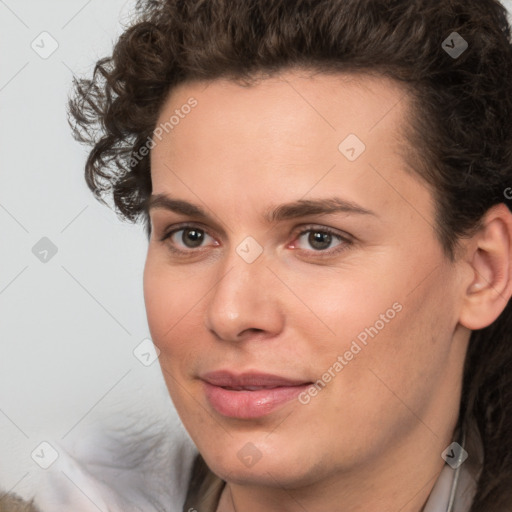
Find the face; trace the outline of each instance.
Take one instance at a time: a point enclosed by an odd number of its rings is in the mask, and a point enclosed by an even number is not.
[[[458,327],[459,272],[444,255],[434,232],[434,206],[429,188],[407,168],[399,152],[408,99],[393,81],[369,76],[309,75],[294,69],[246,88],[226,80],[190,83],[173,90],[162,110],[158,125],[164,125],[150,154],[154,201],[150,213],[152,229],[144,275],[144,291],[150,335],[161,352],[159,360],[170,395],[185,426],[212,471],[229,481],[300,487],[363,467],[377,471],[406,450],[405,439],[417,439],[417,455],[436,437],[443,442],[450,437],[457,415],[465,345]]]

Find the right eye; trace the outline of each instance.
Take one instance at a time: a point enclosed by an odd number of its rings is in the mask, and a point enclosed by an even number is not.
[[[204,241],[208,238],[212,238],[205,230],[194,225],[187,224],[176,227],[167,232],[160,240],[162,242],[166,242],[170,249],[174,252],[183,254],[197,252],[195,249],[200,248]],[[180,244],[182,248],[177,248]],[[218,246],[217,241],[214,245]]]

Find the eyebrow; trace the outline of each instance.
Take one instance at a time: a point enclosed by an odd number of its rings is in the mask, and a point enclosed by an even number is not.
[[[306,200],[302,199],[292,202],[271,207],[264,213],[263,218],[267,223],[271,223],[303,217],[310,215],[324,215],[338,213],[343,213],[378,216],[375,212],[364,208],[353,202],[337,197],[324,198],[326,199]],[[153,194],[149,197],[148,204],[148,211],[155,209],[163,209],[188,216],[191,216],[206,220],[211,218],[204,209],[194,204],[187,201],[172,198],[164,194]]]

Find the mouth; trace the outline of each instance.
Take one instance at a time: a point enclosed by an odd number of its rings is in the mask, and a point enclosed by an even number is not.
[[[313,382],[296,379],[292,379],[280,376],[253,372],[238,375],[228,371],[209,372],[201,376],[205,395],[212,408],[222,416],[241,419],[253,419],[267,415],[285,405],[311,386]]]
[[[235,391],[257,391],[263,389],[275,389],[279,387],[284,387],[282,386],[239,386],[235,387],[225,386],[218,386],[221,387],[226,390]]]

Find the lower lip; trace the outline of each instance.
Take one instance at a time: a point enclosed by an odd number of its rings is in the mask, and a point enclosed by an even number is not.
[[[247,390],[243,391],[228,390],[203,381],[206,397],[214,409],[222,415],[229,417],[244,419],[249,419],[261,417],[269,414],[284,404],[293,400],[302,392],[312,385],[309,384],[251,391]]]

